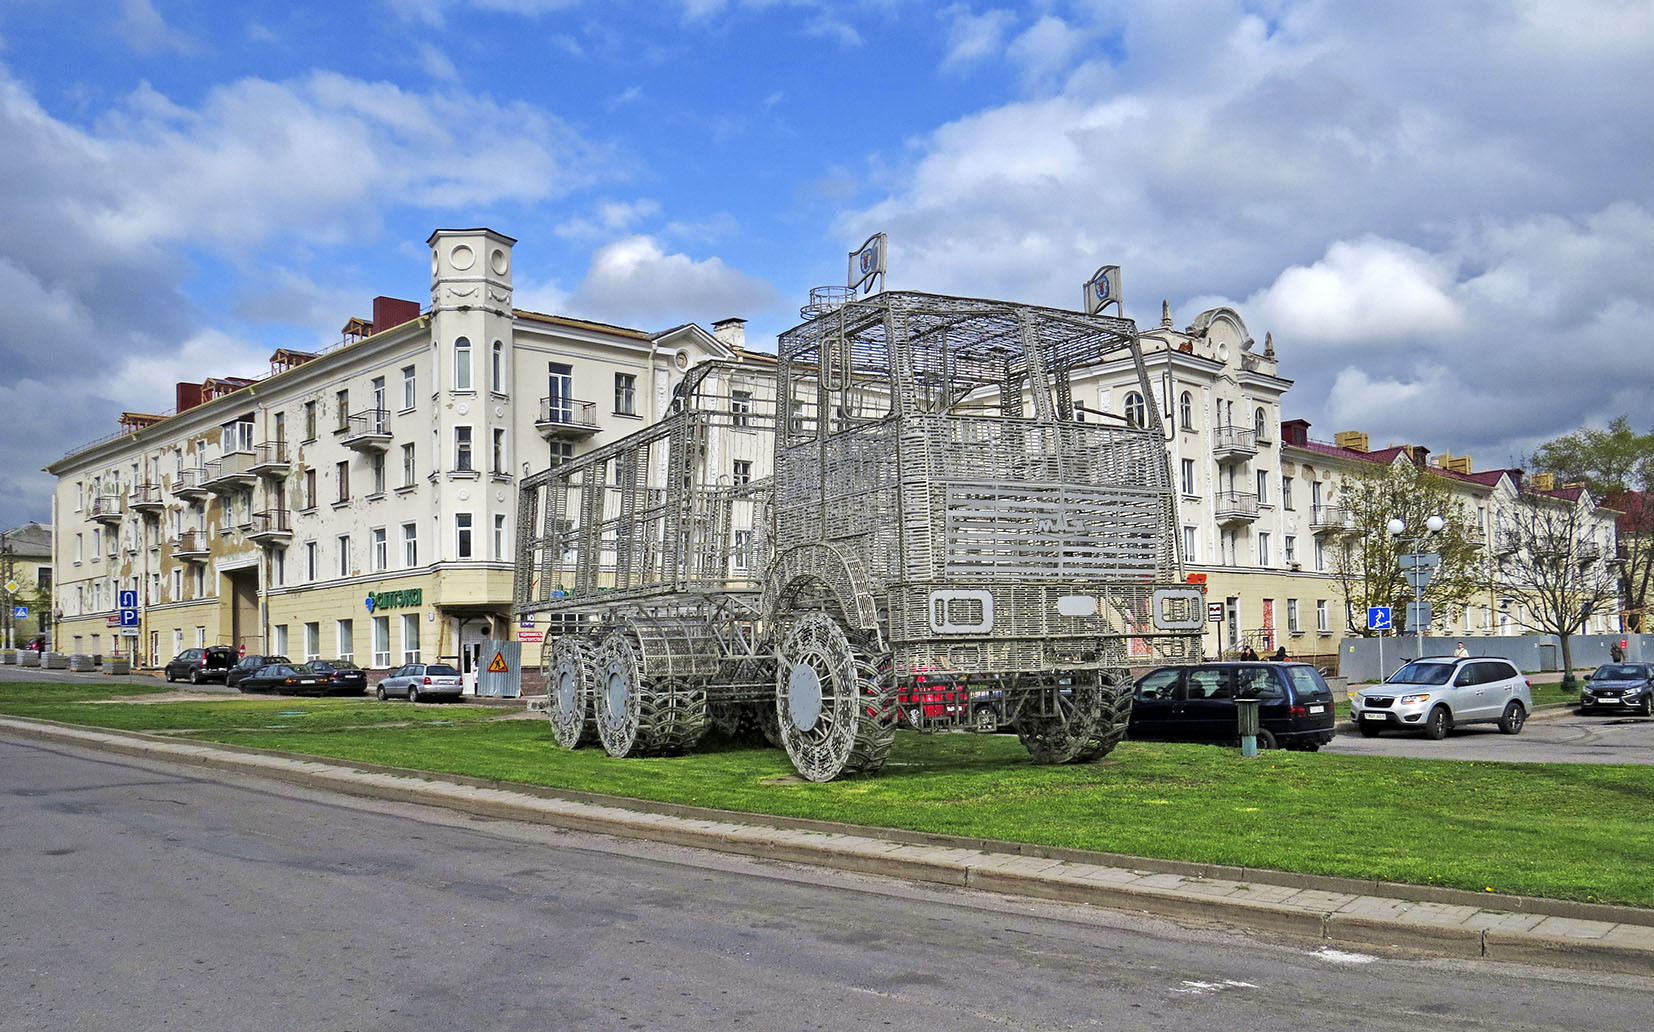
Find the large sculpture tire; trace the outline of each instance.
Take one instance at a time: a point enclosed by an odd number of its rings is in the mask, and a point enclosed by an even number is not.
[[[1015,724],[1018,738],[1037,764],[1056,764],[1093,762],[1110,752],[1124,737],[1129,720],[1132,697],[1132,685],[1129,678],[1100,671],[1080,671],[1058,680],[1055,696],[1056,713],[1037,713],[1038,706],[1025,704]]]
[[[652,682],[644,680],[639,644],[631,634],[617,630],[606,637],[595,652],[594,706],[599,741],[611,756],[657,755],[682,752],[698,744],[708,725],[707,700],[704,686],[685,681],[665,679]]]
[[[562,635],[544,643],[541,667],[547,694],[547,714],[554,739],[564,749],[573,749],[597,739],[596,719],[593,713],[593,697],[597,687],[596,651],[591,641],[576,635]]]
[[[711,730],[730,742],[754,742],[763,738],[761,709],[766,708],[759,704],[744,702],[709,703],[709,718]]]
[[[701,740],[710,725],[707,696],[704,686],[697,683],[679,680],[664,679],[657,681],[645,681],[643,694],[640,702],[639,725],[640,752],[651,755],[679,754],[694,748]]]
[[[841,625],[826,613],[814,612],[801,616],[790,628],[778,654],[776,712],[782,743],[800,776],[819,783],[854,774],[875,772],[884,766],[894,739],[896,708],[888,658],[881,663],[859,639],[853,641]]]

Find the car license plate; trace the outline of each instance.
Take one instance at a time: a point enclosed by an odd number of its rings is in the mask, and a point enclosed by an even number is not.
[[[1317,714],[1325,712],[1325,705],[1313,705],[1308,707],[1308,713],[1313,714]]]
[[[1616,694],[1603,694],[1597,697],[1601,701],[1618,701],[1620,695]]]
[[[1364,712],[1361,717],[1366,720],[1386,720],[1386,714],[1371,712]]]

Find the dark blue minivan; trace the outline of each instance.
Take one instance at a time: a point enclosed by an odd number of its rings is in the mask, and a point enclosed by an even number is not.
[[[1251,662],[1215,662],[1186,667],[1164,667],[1137,679],[1127,737],[1136,740],[1211,742],[1234,742],[1238,739],[1236,699],[1255,698],[1260,701],[1258,746],[1314,751],[1334,738],[1336,721],[1332,691],[1315,667],[1302,663]]]

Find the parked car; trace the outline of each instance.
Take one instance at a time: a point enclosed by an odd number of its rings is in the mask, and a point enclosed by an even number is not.
[[[1644,716],[1654,715],[1654,664],[1634,663],[1610,663],[1600,667],[1586,678],[1581,694],[1580,711],[1584,713],[1597,709],[1633,710]]]
[[[170,683],[183,679],[195,685],[211,681],[225,682],[229,669],[236,663],[236,651],[228,646],[208,646],[185,650],[166,664],[164,669],[166,681]]]
[[[308,665],[277,662],[264,665],[239,679],[237,687],[244,692],[275,692],[289,694],[324,694],[328,684],[326,675],[312,670]]]
[[[248,654],[235,663],[228,671],[225,677],[225,685],[240,688],[240,683],[243,679],[266,665],[277,664],[291,664],[291,660],[286,656],[276,655],[260,655]],[[249,691],[242,687],[241,691]]]
[[[411,703],[445,697],[458,698],[462,691],[462,679],[459,671],[452,666],[444,664],[411,664],[394,671],[379,684],[376,690],[377,699],[383,701],[390,697],[407,698]]]
[[[349,660],[326,660],[319,659],[310,661],[306,664],[311,670],[327,678],[327,691],[345,694],[362,694],[366,692],[367,684],[366,673]]]
[[[1381,684],[1360,690],[1352,699],[1352,717],[1363,735],[1371,738],[1386,730],[1422,731],[1426,737],[1438,741],[1454,728],[1466,724],[1496,722],[1504,734],[1519,734],[1532,707],[1531,685],[1508,659],[1485,657],[1463,658],[1448,657],[1425,657],[1408,663]]]
[[[1315,751],[1336,735],[1333,693],[1314,666],[1302,663],[1250,662],[1212,662],[1189,667],[1165,667],[1150,672],[1137,680],[1127,736],[1139,740],[1233,742],[1238,738],[1236,699],[1259,699],[1259,747]]]

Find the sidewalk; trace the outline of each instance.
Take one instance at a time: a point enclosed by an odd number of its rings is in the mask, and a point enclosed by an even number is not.
[[[468,813],[971,889],[1158,915],[1175,921],[1222,924],[1350,947],[1552,965],[1654,976],[1654,910],[1234,868],[1223,868],[1011,843],[923,835],[815,821],[797,821],[541,789],[391,768],[349,765],[260,750],[186,742],[133,733],[89,729],[20,718],[0,718],[0,734],[200,766],[366,797],[444,807]]]

